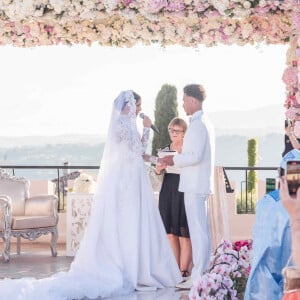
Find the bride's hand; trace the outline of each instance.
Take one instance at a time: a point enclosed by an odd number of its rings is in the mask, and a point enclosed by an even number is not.
[[[143,121],[143,126],[149,128],[150,128],[150,127],[152,123],[151,119],[147,116],[144,116]]]

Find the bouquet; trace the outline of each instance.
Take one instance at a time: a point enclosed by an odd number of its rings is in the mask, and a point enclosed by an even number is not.
[[[238,241],[232,244],[230,241],[223,240],[219,246],[216,249],[210,260],[210,267],[202,276],[195,281],[190,293],[190,299],[196,300],[200,299],[211,300],[236,300],[243,299],[246,284],[250,271],[250,264],[252,249],[252,240],[248,240]]]

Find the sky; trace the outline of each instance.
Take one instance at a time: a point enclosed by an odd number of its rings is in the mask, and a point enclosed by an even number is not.
[[[132,48],[120,48],[80,45],[76,46],[53,46],[30,48],[20,48],[8,46],[0,46],[0,78],[1,94],[0,103],[1,117],[0,136],[25,136],[38,135],[47,136],[69,134],[95,134],[106,135],[113,101],[122,90],[133,89],[142,96],[142,107],[145,114],[153,117],[155,106],[155,99],[162,85],[167,83],[176,86],[178,93],[178,108],[180,116],[185,116],[182,106],[182,89],[186,84],[199,83],[204,85],[207,95],[204,105],[204,111],[213,112],[247,110],[270,105],[283,105],[285,98],[285,88],[281,79],[285,66],[287,46],[280,45],[238,46],[225,46],[190,48],[184,48],[180,46],[171,46],[163,48],[158,45],[146,46],[136,46]],[[283,116],[278,116],[282,125]]]

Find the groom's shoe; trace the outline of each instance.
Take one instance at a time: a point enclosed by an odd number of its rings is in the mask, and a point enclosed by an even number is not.
[[[176,288],[188,290],[192,288],[193,284],[193,282],[192,278],[189,278],[189,279],[176,285]]]

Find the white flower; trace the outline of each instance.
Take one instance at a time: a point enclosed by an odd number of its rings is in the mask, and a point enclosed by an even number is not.
[[[225,14],[225,10],[229,8],[229,1],[227,0],[212,0],[211,2],[214,7],[223,15]]]
[[[93,193],[95,189],[95,183],[92,176],[89,175],[84,173],[81,173],[79,177],[75,179],[73,190],[76,193]]]
[[[265,0],[260,0],[259,2],[259,6],[262,7],[266,6],[266,4],[267,4]]]
[[[243,7],[246,9],[250,9],[251,7],[251,3],[249,1],[245,1],[243,4]]]
[[[49,1],[53,8],[56,14],[60,14],[61,12],[65,10],[64,4],[64,0],[49,0]]]

